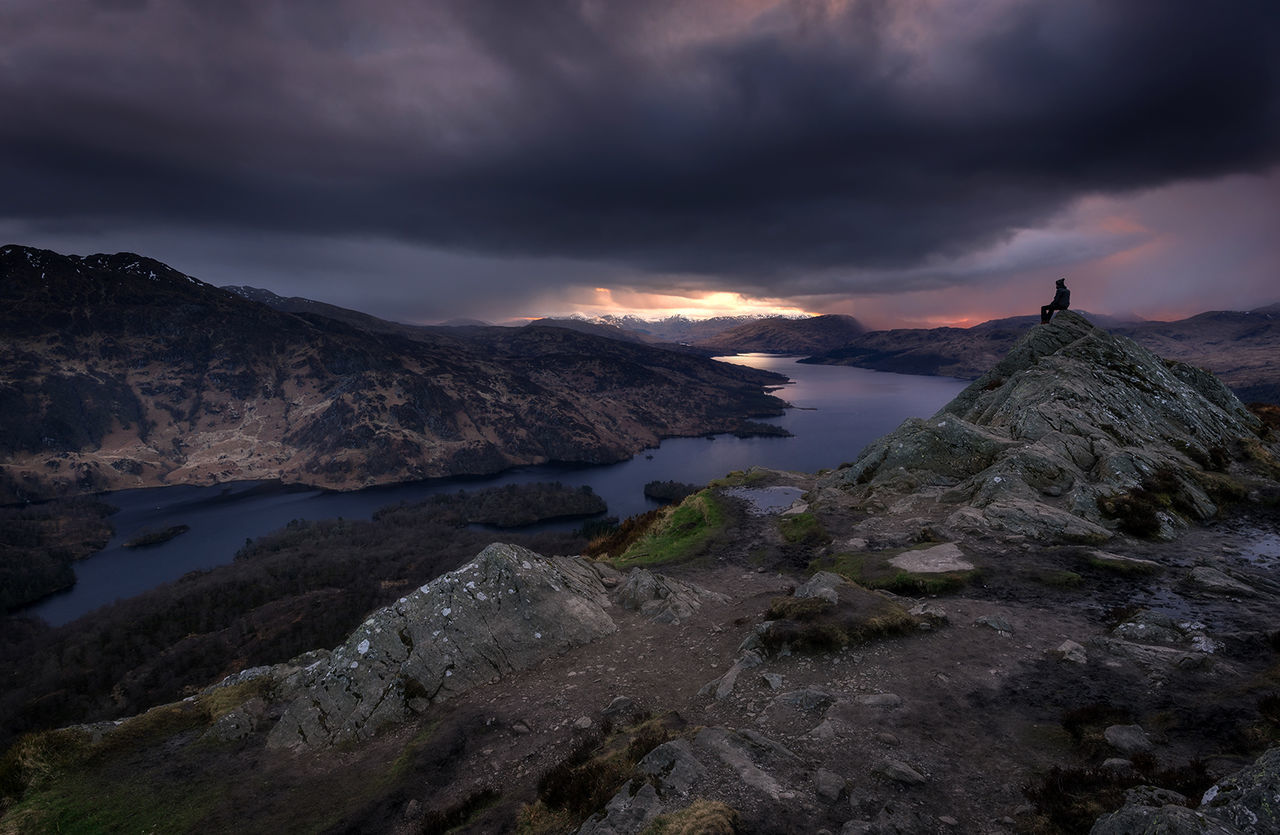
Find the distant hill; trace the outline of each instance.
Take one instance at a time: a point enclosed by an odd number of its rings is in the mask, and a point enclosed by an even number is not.
[[[1174,322],[1128,322],[1097,314],[1083,313],[1091,321],[1130,338],[1162,357],[1206,368],[1221,378],[1245,401],[1280,403],[1280,303],[1246,312],[1226,311],[1209,312]],[[1039,322],[1036,316],[997,319],[968,328],[900,329],[862,333],[847,345],[803,359],[802,363],[849,365],[885,371],[975,379],[1000,360],[1024,333]]]
[[[800,319],[777,317],[762,319],[741,324],[699,342],[697,346],[718,352],[731,353],[763,352],[767,353],[806,354],[827,351],[845,345],[865,332],[865,328],[853,317],[842,315],[823,315]]]
[[[126,487],[268,478],[339,488],[448,475],[490,473],[513,466],[553,461],[600,463],[621,460],[665,437],[740,430],[746,417],[780,413],[783,404],[761,388],[780,381],[779,376],[657,348],[556,328],[430,328],[401,325],[321,303],[216,288],[151,259],[126,253],[80,257],[17,246],[0,247],[0,441],[0,502]]]
[[[731,328],[770,317],[755,315],[710,317],[706,319],[692,319],[679,315],[651,320],[632,315],[619,316],[605,315],[595,319],[602,324],[611,325],[655,341],[668,343],[699,344]]]

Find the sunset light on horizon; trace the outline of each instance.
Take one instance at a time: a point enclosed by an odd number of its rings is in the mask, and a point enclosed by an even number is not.
[[[1280,18],[1271,2],[1235,0],[1219,4],[985,0],[972,3],[762,0],[507,3],[500,0],[414,4],[338,0],[305,9],[276,1],[227,5],[111,0],[15,0],[0,9],[1,108],[13,117],[0,126],[0,240],[78,255],[134,251],[215,285],[250,285],[408,322],[584,315],[682,316],[848,314],[873,327],[920,327],[1030,314],[1050,299],[1055,278],[1067,276],[1075,307],[1096,313],[1154,318],[1280,302],[1280,50]]]

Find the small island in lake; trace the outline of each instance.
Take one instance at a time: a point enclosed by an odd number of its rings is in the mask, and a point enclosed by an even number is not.
[[[189,531],[190,527],[184,523],[159,530],[146,530],[123,543],[123,547],[129,548],[146,547],[161,544]]]

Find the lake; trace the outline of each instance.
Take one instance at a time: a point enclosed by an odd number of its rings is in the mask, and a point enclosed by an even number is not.
[[[573,486],[588,485],[608,503],[609,514],[622,518],[659,506],[642,495],[643,484],[658,479],[699,484],[754,465],[813,473],[854,459],[867,443],[897,427],[906,417],[929,417],[964,388],[964,380],[896,374],[842,366],[800,365],[794,357],[752,354],[720,359],[783,373],[794,381],[775,393],[795,406],[783,416],[765,420],[788,429],[794,438],[737,438],[729,436],[671,439],[622,463],[598,466],[544,465],[514,469],[491,477],[446,478],[339,493],[267,482],[245,482],[207,487],[180,486],[119,491],[103,497],[120,510],[110,518],[116,532],[105,549],[75,565],[77,584],[22,611],[58,626],[119,598],[129,597],[194,570],[206,570],[229,562],[245,541],[278,529],[294,519],[369,519],[376,509],[403,501],[415,501],[437,493],[517,483],[557,481]],[[184,524],[191,530],[165,543],[133,550],[121,545],[144,530],[158,530]]]

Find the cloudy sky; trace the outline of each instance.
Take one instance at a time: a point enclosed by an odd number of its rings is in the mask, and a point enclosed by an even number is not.
[[[3,0],[0,7],[0,240],[75,253],[130,251],[150,255],[213,284],[251,284],[413,322],[568,313],[769,310],[852,313],[875,326],[937,324],[1031,312],[1051,297],[1054,277],[1067,276],[1078,308],[1160,318],[1280,302],[1280,8],[1271,0],[474,0]]]

